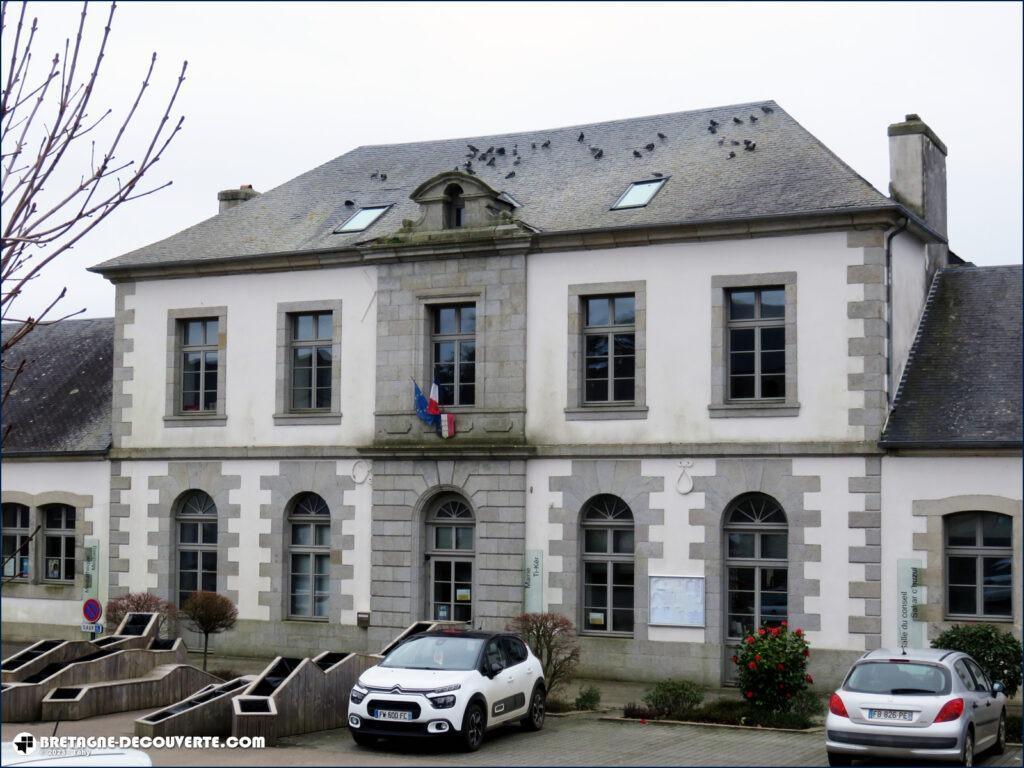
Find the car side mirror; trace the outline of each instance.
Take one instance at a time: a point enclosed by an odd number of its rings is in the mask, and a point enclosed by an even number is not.
[[[1005,693],[1005,686],[1003,682],[999,681],[993,683],[992,688],[992,695],[996,696],[1001,693]]]
[[[490,664],[488,670],[488,677],[493,678],[499,674],[503,669],[503,665],[499,662],[495,661]]]

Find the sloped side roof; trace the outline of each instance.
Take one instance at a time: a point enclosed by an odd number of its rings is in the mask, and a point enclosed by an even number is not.
[[[24,370],[17,378],[2,413],[3,430],[12,427],[4,442],[3,455],[11,457],[19,454],[52,455],[107,452],[111,443],[111,420],[114,322],[112,318],[67,320],[54,324],[37,326],[4,357],[3,376],[4,391],[22,360],[27,361]],[[2,331],[5,338],[14,326],[4,325]]]
[[[474,159],[472,172],[496,190],[507,192],[523,205],[514,215],[544,233],[640,226],[697,223],[794,214],[891,207],[896,205],[841,161],[773,101],[769,101],[530,132],[402,144],[359,147],[264,194],[161,241],[104,262],[97,268],[138,267],[238,257],[343,248],[398,230],[403,219],[419,217],[418,206],[408,197],[425,179],[467,163],[471,144],[482,152],[493,146],[493,166]],[[631,182],[650,178],[657,173],[671,179],[647,207],[616,211],[609,210]],[[334,235],[334,230],[359,207],[393,205],[366,231]],[[744,141],[754,142],[755,151],[746,151]],[[712,120],[719,123],[713,134],[708,129]]]
[[[958,446],[1001,447],[1021,444],[1022,430],[1022,266],[979,267],[966,265],[946,268],[937,272],[882,440],[883,445],[895,447],[954,447]]]

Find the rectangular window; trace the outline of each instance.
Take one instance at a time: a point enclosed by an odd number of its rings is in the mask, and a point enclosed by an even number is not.
[[[635,401],[636,353],[636,304],[634,293],[611,296],[583,297],[584,325],[583,340],[584,374],[584,404],[631,403]]]
[[[369,227],[388,210],[390,206],[378,206],[376,207],[362,208],[343,223],[339,228],[335,230],[335,233],[343,233],[363,231]]]
[[[180,408],[183,413],[213,412],[217,411],[218,387],[218,373],[220,361],[219,342],[220,323],[217,317],[179,320],[179,334],[181,354],[181,383]]]
[[[667,180],[663,178],[632,183],[613,206],[611,210],[642,207],[646,206]]]
[[[29,510],[27,506],[14,503],[4,503],[2,507],[2,558],[4,579],[28,579],[31,575],[31,548],[29,524]]]
[[[1012,520],[1009,516],[990,512],[965,512],[948,516],[945,520],[946,552],[946,579],[947,615],[1004,619],[1012,618]]]
[[[785,373],[785,290],[782,286],[747,289],[733,289],[726,293],[728,377],[728,399],[733,400],[783,400],[786,396]]]
[[[431,337],[433,381],[439,385],[439,404],[444,405],[469,406],[475,404],[476,326],[476,304],[459,304],[455,305],[440,305],[432,307],[432,333]]]
[[[217,592],[217,563],[218,555],[216,550],[218,526],[216,520],[206,521],[199,519],[179,521],[178,607],[183,607],[191,595],[197,591]]]
[[[291,373],[290,382],[291,411],[328,411],[331,406],[333,355],[333,312],[317,312],[311,313],[293,314],[289,316]]]
[[[52,505],[42,509],[44,527],[43,531],[44,543],[44,578],[48,581],[72,582],[75,577],[75,529],[76,509],[67,505]]]

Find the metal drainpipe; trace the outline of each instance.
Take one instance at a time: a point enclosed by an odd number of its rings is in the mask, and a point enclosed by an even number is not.
[[[909,218],[904,218],[901,223],[887,234],[885,244],[886,294],[886,340],[887,344],[886,353],[886,371],[887,401],[890,406],[895,395],[893,381],[893,365],[892,361],[893,349],[893,334],[892,321],[893,317],[892,304],[892,243],[895,237],[908,228]]]

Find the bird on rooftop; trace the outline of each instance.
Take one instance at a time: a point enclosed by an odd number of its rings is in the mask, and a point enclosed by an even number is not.
[[[516,175],[515,171],[510,171],[510,172],[506,174],[505,179],[510,179],[512,178]]]
[[[376,171],[372,173],[370,177],[372,179],[377,179],[379,176],[379,171]]]
[[[763,104],[760,108],[765,115],[770,114],[774,111],[771,107],[764,105]]]
[[[726,139],[722,138],[718,140],[718,145],[720,146],[724,145],[725,140]]]
[[[387,174],[385,173],[381,173],[380,175],[380,179],[382,182],[387,180]]]
[[[485,152],[485,154],[489,154],[493,152],[494,152],[495,148],[492,144]]]
[[[583,132],[581,131],[578,136],[577,139],[578,142],[583,142],[585,137]]]
[[[514,161],[513,164],[514,166],[518,166],[521,162],[521,158],[517,157]]]
[[[756,143],[754,142],[750,142],[743,148],[747,151],[751,151],[751,152],[756,150]]]
[[[503,156],[507,153],[504,147],[498,147],[496,151],[496,154]]]
[[[514,144],[513,150],[512,153],[513,156],[518,156],[518,144]]]
[[[758,119],[755,114],[751,114],[749,117],[750,122],[752,123],[756,123]]]
[[[662,178],[663,174],[659,172],[652,172],[652,176],[656,178]]]
[[[657,135],[659,139],[664,140],[668,137],[663,133],[659,132],[658,131]]]
[[[471,152],[475,153],[479,152],[478,148],[471,144],[468,144],[467,146]]]
[[[346,207],[350,207],[354,206],[354,202],[351,200],[346,200],[345,199],[344,204]]]
[[[744,145],[750,145],[751,141],[748,139],[744,139],[743,142]]]
[[[743,120],[737,117],[733,117],[733,120],[734,124],[742,124]]]
[[[709,119],[709,124],[714,127],[718,127],[719,123],[713,119]]]
[[[656,146],[652,143],[647,143],[649,144],[645,145],[645,149],[648,151],[653,151],[655,147]]]
[[[494,166],[496,161],[496,158],[492,156],[487,162],[486,165],[489,166]]]
[[[551,141],[547,140],[542,143],[541,147],[546,149],[550,147]]]
[[[736,154],[734,151],[730,151],[728,155],[728,158],[731,159],[735,158]]]
[[[471,168],[467,168],[466,171],[469,175],[476,175],[475,171]]]
[[[740,142],[736,140],[731,140],[731,144],[734,146],[739,146]]]
[[[716,127],[713,125],[709,125],[707,128],[708,132],[714,135],[717,131]]]
[[[594,159],[600,160],[603,156],[603,150],[599,149],[594,155]]]
[[[641,152],[637,150],[633,150],[633,155],[635,158],[639,158],[643,157]]]
[[[537,147],[537,143],[535,142],[531,142],[531,148],[535,151]]]

